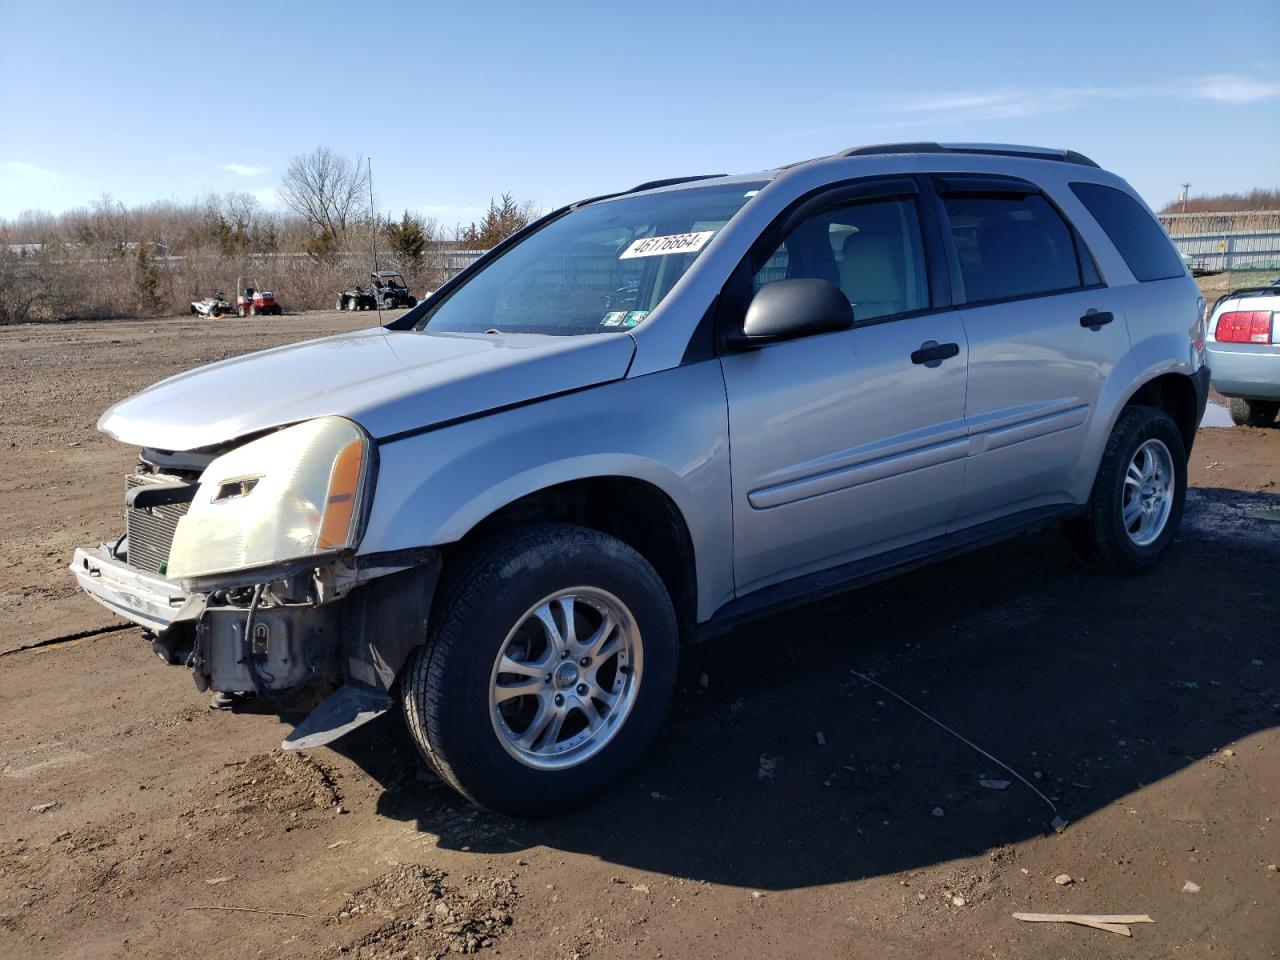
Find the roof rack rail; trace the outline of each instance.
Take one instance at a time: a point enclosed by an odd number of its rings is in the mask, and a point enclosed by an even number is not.
[[[833,156],[842,158],[849,157],[891,154],[924,153],[940,153],[947,152],[938,142],[907,142],[865,145],[851,148],[838,152]]]
[[[722,174],[700,175],[677,177],[647,181],[629,189],[624,193],[631,193],[690,182],[724,177],[728,174]]]
[[[837,153],[836,157],[850,157],[892,154],[919,153],[958,153],[1020,157],[1053,160],[1095,167],[1099,165],[1089,158],[1073,150],[1021,145],[978,143],[903,142],[899,143],[868,145],[851,148]]]

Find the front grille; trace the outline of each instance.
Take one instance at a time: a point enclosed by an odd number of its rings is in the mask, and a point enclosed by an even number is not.
[[[126,529],[128,546],[127,561],[130,565],[145,571],[164,575],[167,571],[167,565],[173,537],[178,521],[188,511],[189,503],[185,502],[143,509],[126,508]],[[126,477],[125,492],[139,486],[157,483],[173,483],[181,478],[161,475],[134,474]]]

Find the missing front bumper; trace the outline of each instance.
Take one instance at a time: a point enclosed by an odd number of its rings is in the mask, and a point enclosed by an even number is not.
[[[441,567],[438,551],[427,549],[365,559],[351,587],[329,602],[263,604],[253,612],[231,601],[226,591],[186,594],[174,581],[132,567],[112,557],[105,548],[77,548],[70,568],[83,590],[107,608],[156,634],[155,648],[167,662],[190,666],[197,688],[283,699],[306,690],[317,692],[337,691],[300,726],[291,747],[325,744],[390,709],[389,692],[409,655],[426,640],[428,616]]]

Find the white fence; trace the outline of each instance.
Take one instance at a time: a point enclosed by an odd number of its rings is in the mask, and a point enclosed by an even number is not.
[[[1179,251],[1191,258],[1192,269],[1201,272],[1222,272],[1246,270],[1280,270],[1280,211],[1238,211],[1213,214],[1194,213],[1182,214],[1161,214],[1159,218]]]

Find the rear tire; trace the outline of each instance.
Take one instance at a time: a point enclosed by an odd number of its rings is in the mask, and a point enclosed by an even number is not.
[[[1235,424],[1261,428],[1272,425],[1280,411],[1280,401],[1271,401],[1231,398],[1229,407],[1231,418]]]
[[[245,307],[241,306],[238,309],[238,314],[242,319],[247,315]]]
[[[354,312],[358,307],[358,302],[356,298],[351,298],[347,304],[348,310]]]
[[[1144,572],[1156,565],[1176,534],[1183,513],[1187,481],[1187,454],[1180,430],[1166,412],[1152,407],[1134,406],[1123,410],[1107,443],[1084,516],[1064,522],[1064,535],[1077,558],[1087,565],[1105,572],[1130,575]]]
[[[345,302],[342,298],[338,298],[335,304],[335,310],[340,311],[345,308]]]
[[[651,743],[661,724],[674,685],[678,655],[677,627],[671,600],[655,569],[629,545],[597,531],[567,524],[540,523],[499,535],[475,547],[440,586],[428,643],[416,652],[399,680],[407,728],[425,759],[451,786],[473,801],[507,816],[535,817],[561,812],[588,801],[617,779]]]

